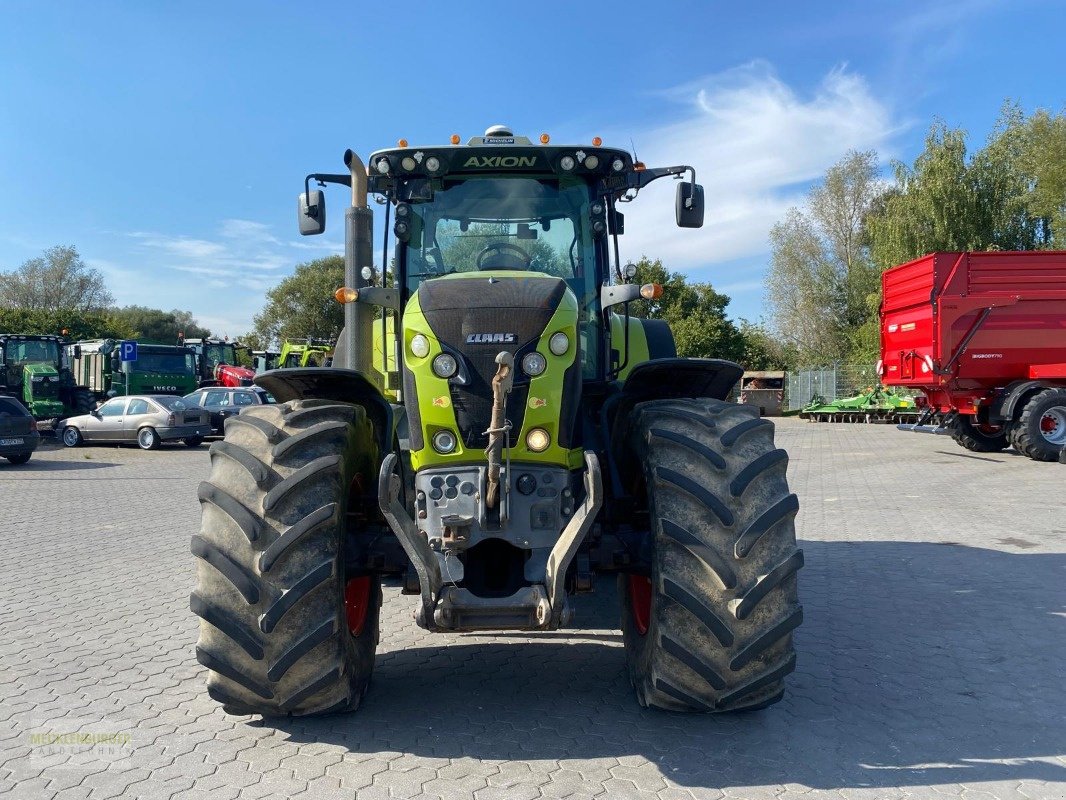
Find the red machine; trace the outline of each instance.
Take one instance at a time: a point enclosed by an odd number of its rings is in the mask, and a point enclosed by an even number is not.
[[[255,371],[245,367],[237,366],[237,351],[247,347],[237,342],[231,342],[226,339],[211,338],[205,339],[185,339],[183,334],[179,333],[179,342],[192,349],[196,354],[197,370],[199,374],[199,386],[227,386],[231,387],[250,386],[255,375]]]
[[[939,414],[959,445],[984,453],[1012,446],[1034,460],[1057,461],[1066,443],[1066,251],[1037,251],[1029,252],[934,253],[884,272],[881,317],[881,359],[877,368],[885,384],[923,390],[929,402],[928,417]]]

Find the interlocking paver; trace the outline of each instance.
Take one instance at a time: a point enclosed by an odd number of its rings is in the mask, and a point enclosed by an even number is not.
[[[414,626],[411,599],[387,585],[378,662],[370,693],[357,714],[267,723],[254,717],[228,717],[206,695],[193,651],[197,624],[186,608],[194,571],[187,541],[199,524],[195,488],[208,469],[207,451],[45,447],[23,468],[0,467],[0,534],[5,544],[0,583],[0,793],[14,800],[128,798],[407,798],[658,798],[662,800],[737,798],[1066,798],[1066,492],[1066,466],[1038,464],[1009,453],[976,456],[944,438],[906,434],[885,426],[819,425],[783,420],[777,442],[791,452],[790,483],[802,501],[797,527],[807,561],[799,586],[807,620],[796,636],[799,661],[784,701],[766,711],[733,717],[696,717],[640,710],[625,677],[612,579],[601,578],[596,595],[579,597],[576,629],[549,634],[432,635]],[[123,756],[71,747],[47,753],[29,738],[43,731],[129,734],[132,749]]]

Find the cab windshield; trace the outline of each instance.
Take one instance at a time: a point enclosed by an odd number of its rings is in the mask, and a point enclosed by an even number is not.
[[[204,349],[204,357],[206,362],[212,369],[220,363],[231,365],[236,365],[235,346],[226,344],[224,345],[207,345]]]
[[[9,340],[4,349],[4,357],[7,364],[14,365],[20,365],[36,363],[43,363],[56,364],[59,359],[59,346],[57,342],[48,340]]]
[[[498,176],[446,179],[431,201],[411,203],[408,221],[410,238],[400,245],[401,268],[407,292],[414,293],[422,281],[456,273],[473,273],[485,270],[519,270],[550,275],[564,279],[578,299],[586,376],[594,376],[599,352],[597,333],[599,325],[596,259],[598,244],[591,231],[590,206],[592,202],[590,187],[579,178],[537,178],[525,176]]]
[[[138,359],[133,366],[139,371],[150,372],[180,373],[189,374],[195,372],[194,354],[184,352],[160,353],[146,352],[142,350],[138,355]]]

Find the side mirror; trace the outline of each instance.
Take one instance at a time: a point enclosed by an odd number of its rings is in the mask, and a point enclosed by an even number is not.
[[[298,217],[299,231],[301,235],[315,235],[323,233],[325,229],[326,215],[325,196],[321,190],[312,190],[305,193],[301,193],[298,198]]]
[[[675,209],[677,226],[685,228],[702,228],[704,217],[704,193],[702,185],[686,182],[681,182],[677,186]]]
[[[624,234],[624,214],[613,207],[608,213],[608,222],[610,232],[614,235],[620,235]]]
[[[81,359],[82,355],[82,351],[80,345],[75,344],[73,347],[73,359],[77,360]]]

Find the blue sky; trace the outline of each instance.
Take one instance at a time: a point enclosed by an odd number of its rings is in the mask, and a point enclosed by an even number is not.
[[[631,138],[647,163],[693,163],[707,189],[707,225],[699,232],[672,227],[672,185],[647,190],[628,210],[623,259],[649,254],[733,296],[732,315],[756,320],[762,313],[761,279],[768,259],[767,230],[846,149],[876,149],[884,159],[913,159],[934,116],[968,130],[975,147],[984,141],[1006,97],[1026,108],[1063,108],[1066,70],[1061,41],[1066,5],[1055,2],[747,3],[680,2],[588,4],[362,3],[118,3],[98,2],[5,2],[0,37],[0,270],[11,269],[54,244],[74,244],[87,262],[103,272],[118,302],[190,310],[217,333],[236,336],[249,329],[267,291],[301,262],[341,250],[343,190],[331,193],[331,229],[322,237],[300,238],[295,231],[295,199],[306,173],[342,171],[341,155],[348,146],[364,156],[405,136],[414,144],[443,144],[454,131],[467,138],[500,121],[532,136],[547,130],[555,143],[603,137],[606,144],[628,146]]]

